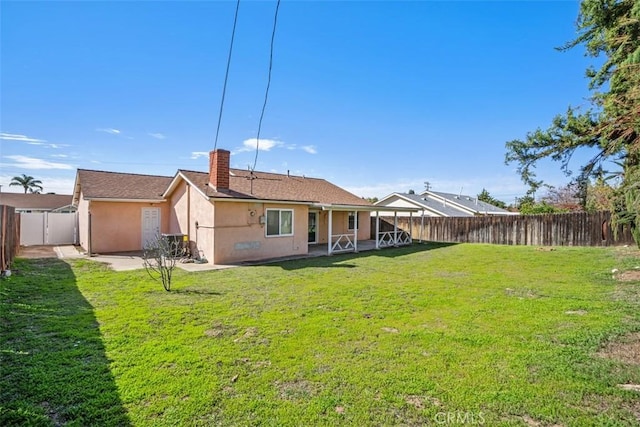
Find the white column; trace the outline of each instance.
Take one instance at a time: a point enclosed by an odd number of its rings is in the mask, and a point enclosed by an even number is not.
[[[394,246],[397,246],[397,211],[394,211]]]
[[[379,249],[379,211],[376,211],[376,222],[375,233],[376,249]]]
[[[332,255],[332,211],[330,208],[328,211],[328,255]]]
[[[354,252],[358,252],[358,248],[357,244],[358,240],[358,216],[359,212],[356,210],[354,213]]]
[[[423,241],[424,227],[424,210],[422,211],[421,222],[420,239],[420,243],[424,242]]]
[[[409,229],[409,233],[411,244],[412,242],[412,222],[413,224],[412,217],[412,212],[410,212],[410,216]]]

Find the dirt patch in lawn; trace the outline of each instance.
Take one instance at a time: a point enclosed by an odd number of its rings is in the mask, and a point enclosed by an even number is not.
[[[635,269],[626,271],[620,273],[615,276],[618,281],[628,282],[635,281],[640,281],[640,269]]]
[[[618,361],[625,364],[636,365],[640,365],[640,333],[633,333],[623,337],[619,340],[609,343],[597,353],[598,356]]]
[[[306,380],[295,380],[293,381],[283,381],[285,382],[276,381],[275,386],[279,392],[280,398],[287,400],[306,399],[317,394],[321,388],[319,385]]]
[[[57,258],[57,255],[55,251],[54,246],[21,246],[18,257],[23,258],[31,259],[44,258]]]

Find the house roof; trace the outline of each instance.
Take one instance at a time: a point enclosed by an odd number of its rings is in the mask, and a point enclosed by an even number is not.
[[[83,196],[87,200],[96,199],[120,200],[143,201],[163,201],[164,199],[162,195],[172,180],[172,177],[164,176],[148,175],[125,173],[78,169],[76,179],[73,199],[74,203],[78,202],[80,190]]]
[[[252,175],[250,171],[239,169],[230,169],[230,175],[229,190],[216,191],[209,183],[209,177],[208,173],[184,170],[180,170],[178,175],[182,174],[191,184],[208,197],[219,199],[247,199],[283,201],[338,205],[371,206],[369,202],[323,179],[254,171]]]
[[[406,198],[427,209],[435,212],[444,216],[452,217],[473,216],[473,213],[466,212],[451,206],[451,204],[444,203],[440,201],[427,197],[423,195],[403,193],[394,193]]]
[[[508,215],[513,213],[477,199],[478,198],[465,195],[431,191],[426,191],[421,194],[422,197],[432,198],[436,200],[447,201],[447,202],[459,205],[463,208],[478,214],[499,214]]]
[[[72,195],[44,194],[34,194],[12,193],[0,193],[0,205],[5,205],[12,206],[19,209],[42,210],[53,210],[70,205],[72,202]]]

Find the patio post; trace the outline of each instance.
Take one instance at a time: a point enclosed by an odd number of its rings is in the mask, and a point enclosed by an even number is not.
[[[394,246],[397,246],[398,242],[397,229],[397,211],[394,211]]]
[[[376,249],[379,249],[379,211],[376,211],[376,224],[375,233]]]
[[[421,222],[420,239],[420,243],[424,242],[423,241],[424,225],[424,210],[422,211]]]
[[[354,252],[358,253],[358,244],[357,246],[358,240],[357,242],[358,236],[358,216],[359,212],[356,210],[354,213]]]
[[[412,227],[413,223],[412,218],[412,212],[409,212],[409,220],[410,218],[409,225],[409,231],[410,241],[412,244]]]
[[[328,211],[328,255],[332,255],[332,211],[330,208]]]

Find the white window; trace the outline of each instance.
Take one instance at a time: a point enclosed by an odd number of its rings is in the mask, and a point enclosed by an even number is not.
[[[289,236],[293,235],[293,210],[289,209],[266,209],[266,236]]]
[[[354,230],[355,228],[355,217],[356,213],[354,212],[349,212],[348,215],[348,230]]]

